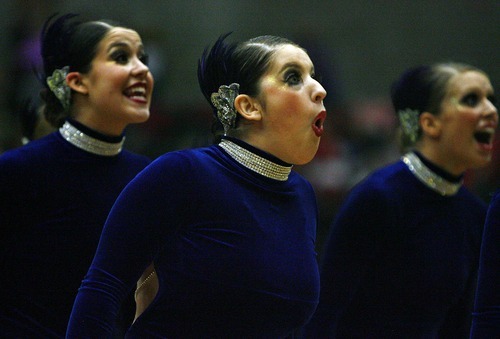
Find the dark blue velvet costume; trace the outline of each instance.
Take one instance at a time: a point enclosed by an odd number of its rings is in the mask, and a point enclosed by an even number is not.
[[[73,302],[78,288],[93,258],[105,220],[117,196],[129,181],[150,162],[147,158],[124,151],[115,156],[102,156],[89,153],[67,142],[58,131],[20,148],[6,152],[0,158],[0,337],[17,338],[33,337],[38,338],[64,337]],[[78,129],[85,129],[78,124]]]
[[[314,247],[317,217],[316,201],[312,187],[303,177],[292,171],[286,181],[270,179],[243,166],[232,158],[218,144],[210,147],[169,153],[160,157],[130,183],[117,200],[106,223],[96,256],[77,296],[68,329],[68,337],[103,337],[109,333],[121,300],[134,286],[144,269],[154,260],[160,286],[158,294],[153,302],[130,328],[128,337],[212,338],[276,338],[289,336],[309,319],[317,305],[319,294],[319,278]],[[245,144],[237,142],[261,156],[279,161]]]
[[[354,188],[336,217],[327,240],[321,266],[321,294],[318,308],[306,330],[307,338],[464,338],[468,335],[473,294],[476,279],[481,235],[487,205],[475,197],[463,186],[453,196],[443,196],[426,186],[413,175],[402,160],[375,172]],[[439,169],[419,157],[434,173],[439,173]]]
[[[485,225],[482,243],[481,252],[477,293],[475,303],[475,308],[473,316],[473,323],[471,333],[471,338],[476,339],[500,338],[500,190],[497,190],[490,204]]]

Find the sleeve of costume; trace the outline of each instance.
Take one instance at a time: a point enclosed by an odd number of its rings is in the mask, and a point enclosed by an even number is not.
[[[468,338],[470,330],[472,306],[477,279],[477,273],[471,275],[467,283],[465,293],[459,301],[450,311],[447,315],[446,319],[439,332],[439,338]]]
[[[181,209],[186,205],[182,200],[184,195],[178,190],[184,181],[183,177],[188,170],[179,159],[164,156],[150,165],[133,180],[129,184],[119,196],[108,217],[93,262],[78,291],[68,326],[67,338],[99,338],[110,337],[122,301],[134,287],[136,282],[165,242],[167,237],[173,233],[178,224],[178,216],[182,213]]]
[[[18,198],[17,192],[23,192],[23,188],[16,185],[19,181],[24,182],[30,179],[26,178],[23,180],[19,180],[20,169],[13,165],[11,159],[6,155],[0,156],[0,240],[3,241],[14,225],[16,211],[20,208],[21,203]],[[16,218],[22,217],[21,215]]]
[[[39,179],[37,170],[38,166],[44,166],[43,162],[33,162],[29,157],[20,155],[14,152],[8,152],[0,156],[0,247],[0,253],[3,248],[4,242],[11,235],[14,230],[19,230],[19,226],[32,224],[35,216],[30,212],[37,209],[29,208],[32,203],[38,199],[38,189]]]
[[[357,188],[351,193],[339,212],[331,227],[329,235],[326,241],[321,262],[321,278],[320,299],[318,307],[309,324],[305,327],[304,334],[305,338],[335,338],[338,319],[340,319],[361,281],[367,270],[373,263],[375,254],[379,245],[377,238],[380,232],[387,223],[388,216],[384,197],[379,190],[375,190],[371,188]]]
[[[500,190],[498,190],[492,200],[489,207],[484,229],[480,259],[478,283],[475,301],[471,333],[471,338],[475,339],[484,338],[496,338],[500,337]]]
[[[474,257],[467,260],[473,260],[473,266],[470,274],[467,280],[463,294],[456,304],[451,307],[446,316],[446,318],[440,329],[439,338],[469,338],[471,327],[474,298],[477,287],[478,276],[479,256],[480,250],[486,211],[481,205],[476,207],[471,204],[471,213],[475,214],[474,220],[481,220],[479,224],[476,222],[470,222],[471,227],[465,236],[467,240],[473,247]]]
[[[9,217],[9,213],[11,209],[7,204],[10,194],[8,182],[9,174],[4,163],[0,157],[0,244],[2,244],[10,224]]]

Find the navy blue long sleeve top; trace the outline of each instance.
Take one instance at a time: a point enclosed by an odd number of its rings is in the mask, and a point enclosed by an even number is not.
[[[124,151],[114,156],[102,156],[90,153],[72,145],[57,131],[41,139],[33,141],[22,147],[0,155],[0,336],[16,338],[23,337],[51,338],[64,336],[75,295],[95,253],[104,222],[117,196],[129,181],[151,161],[147,158]]]
[[[480,264],[477,291],[476,295],[471,334],[471,339],[479,339],[500,338],[500,190],[497,190],[490,203],[485,224],[481,248]]]
[[[402,160],[374,172],[353,189],[333,222],[324,250],[321,266],[321,296],[317,311],[305,330],[306,338],[467,338],[470,327],[470,317],[478,264],[481,235],[487,205],[474,196],[463,186],[453,196],[442,196],[417,179]]]
[[[169,153],[157,159],[134,179],[120,195],[107,220],[95,258],[77,296],[68,329],[67,337],[108,337],[112,331],[113,319],[123,298],[134,286],[144,269],[153,261],[159,281],[159,291],[153,302],[130,328],[127,337],[134,338],[154,337],[185,338],[213,337],[218,338],[277,338],[290,336],[309,319],[317,305],[319,294],[319,277],[314,246],[317,218],[316,200],[311,185],[293,170],[286,181],[271,179],[242,166],[217,145],[210,147]],[[255,152],[260,152],[248,145],[243,145]]]

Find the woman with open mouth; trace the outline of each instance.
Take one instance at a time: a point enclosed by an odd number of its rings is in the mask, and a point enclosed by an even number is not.
[[[428,66],[416,67],[406,71],[392,87],[392,102],[401,124],[403,143],[408,152],[398,161],[374,172],[354,188],[333,222],[322,259],[320,304],[306,331],[307,338],[468,338],[478,265],[481,237],[487,205],[461,185],[465,171],[487,165],[491,159],[494,133],[499,122],[491,82],[484,72],[472,66],[455,63],[441,63]]]
[[[168,153],[158,158],[131,182],[118,199],[107,221],[96,256],[78,293],[68,328],[68,337],[104,337],[110,333],[121,302],[148,266],[154,265],[139,282],[137,296],[141,301],[142,290],[154,286],[153,298],[139,314],[127,333],[128,337],[201,338],[280,338],[290,336],[308,320],[316,308],[319,296],[319,279],[315,248],[315,235],[317,223],[317,206],[312,186],[291,167],[295,164],[304,164],[312,160],[318,148],[326,115],[323,100],[327,93],[316,79],[313,64],[305,50],[287,39],[271,36],[262,36],[239,43],[227,43],[223,35],[210,50],[205,50],[199,62],[198,73],[200,88],[213,110],[216,121],[215,129],[216,143],[207,147]]]

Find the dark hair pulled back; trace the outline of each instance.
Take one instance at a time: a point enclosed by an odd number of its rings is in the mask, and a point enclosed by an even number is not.
[[[444,98],[446,96],[451,78],[458,74],[470,71],[484,72],[477,68],[468,64],[452,62],[444,62],[430,65],[424,65],[411,68],[405,71],[391,86],[391,99],[395,112],[407,109],[415,110],[420,113],[428,112],[437,116],[441,111],[441,105]],[[412,143],[403,136],[403,147],[409,147]],[[420,128],[418,132],[418,138],[421,134]]]
[[[259,82],[262,77],[268,69],[273,55],[279,46],[290,44],[299,47],[297,44],[285,38],[269,35],[259,36],[240,43],[229,43],[224,40],[232,33],[228,33],[220,36],[211,48],[206,47],[198,63],[198,80],[200,88],[204,96],[212,108],[215,119],[212,132],[216,135],[223,130],[222,124],[217,119],[217,110],[211,102],[211,94],[217,92],[220,86],[233,83],[237,83],[241,86],[239,92],[254,97],[260,93]],[[238,124],[239,118],[239,114],[236,119],[236,125]]]
[[[84,22],[76,20],[77,14],[69,13],[56,18],[57,14],[52,16],[46,20],[41,32],[41,54],[43,61],[43,73],[39,77],[44,87],[40,94],[45,104],[43,109],[43,113],[47,121],[54,127],[60,127],[69,114],[69,111],[65,110],[60,102],[47,86],[46,80],[55,70],[68,66],[70,72],[76,71],[83,73],[90,71],[92,62],[97,52],[98,44],[113,26],[111,23],[102,21],[92,21]]]

